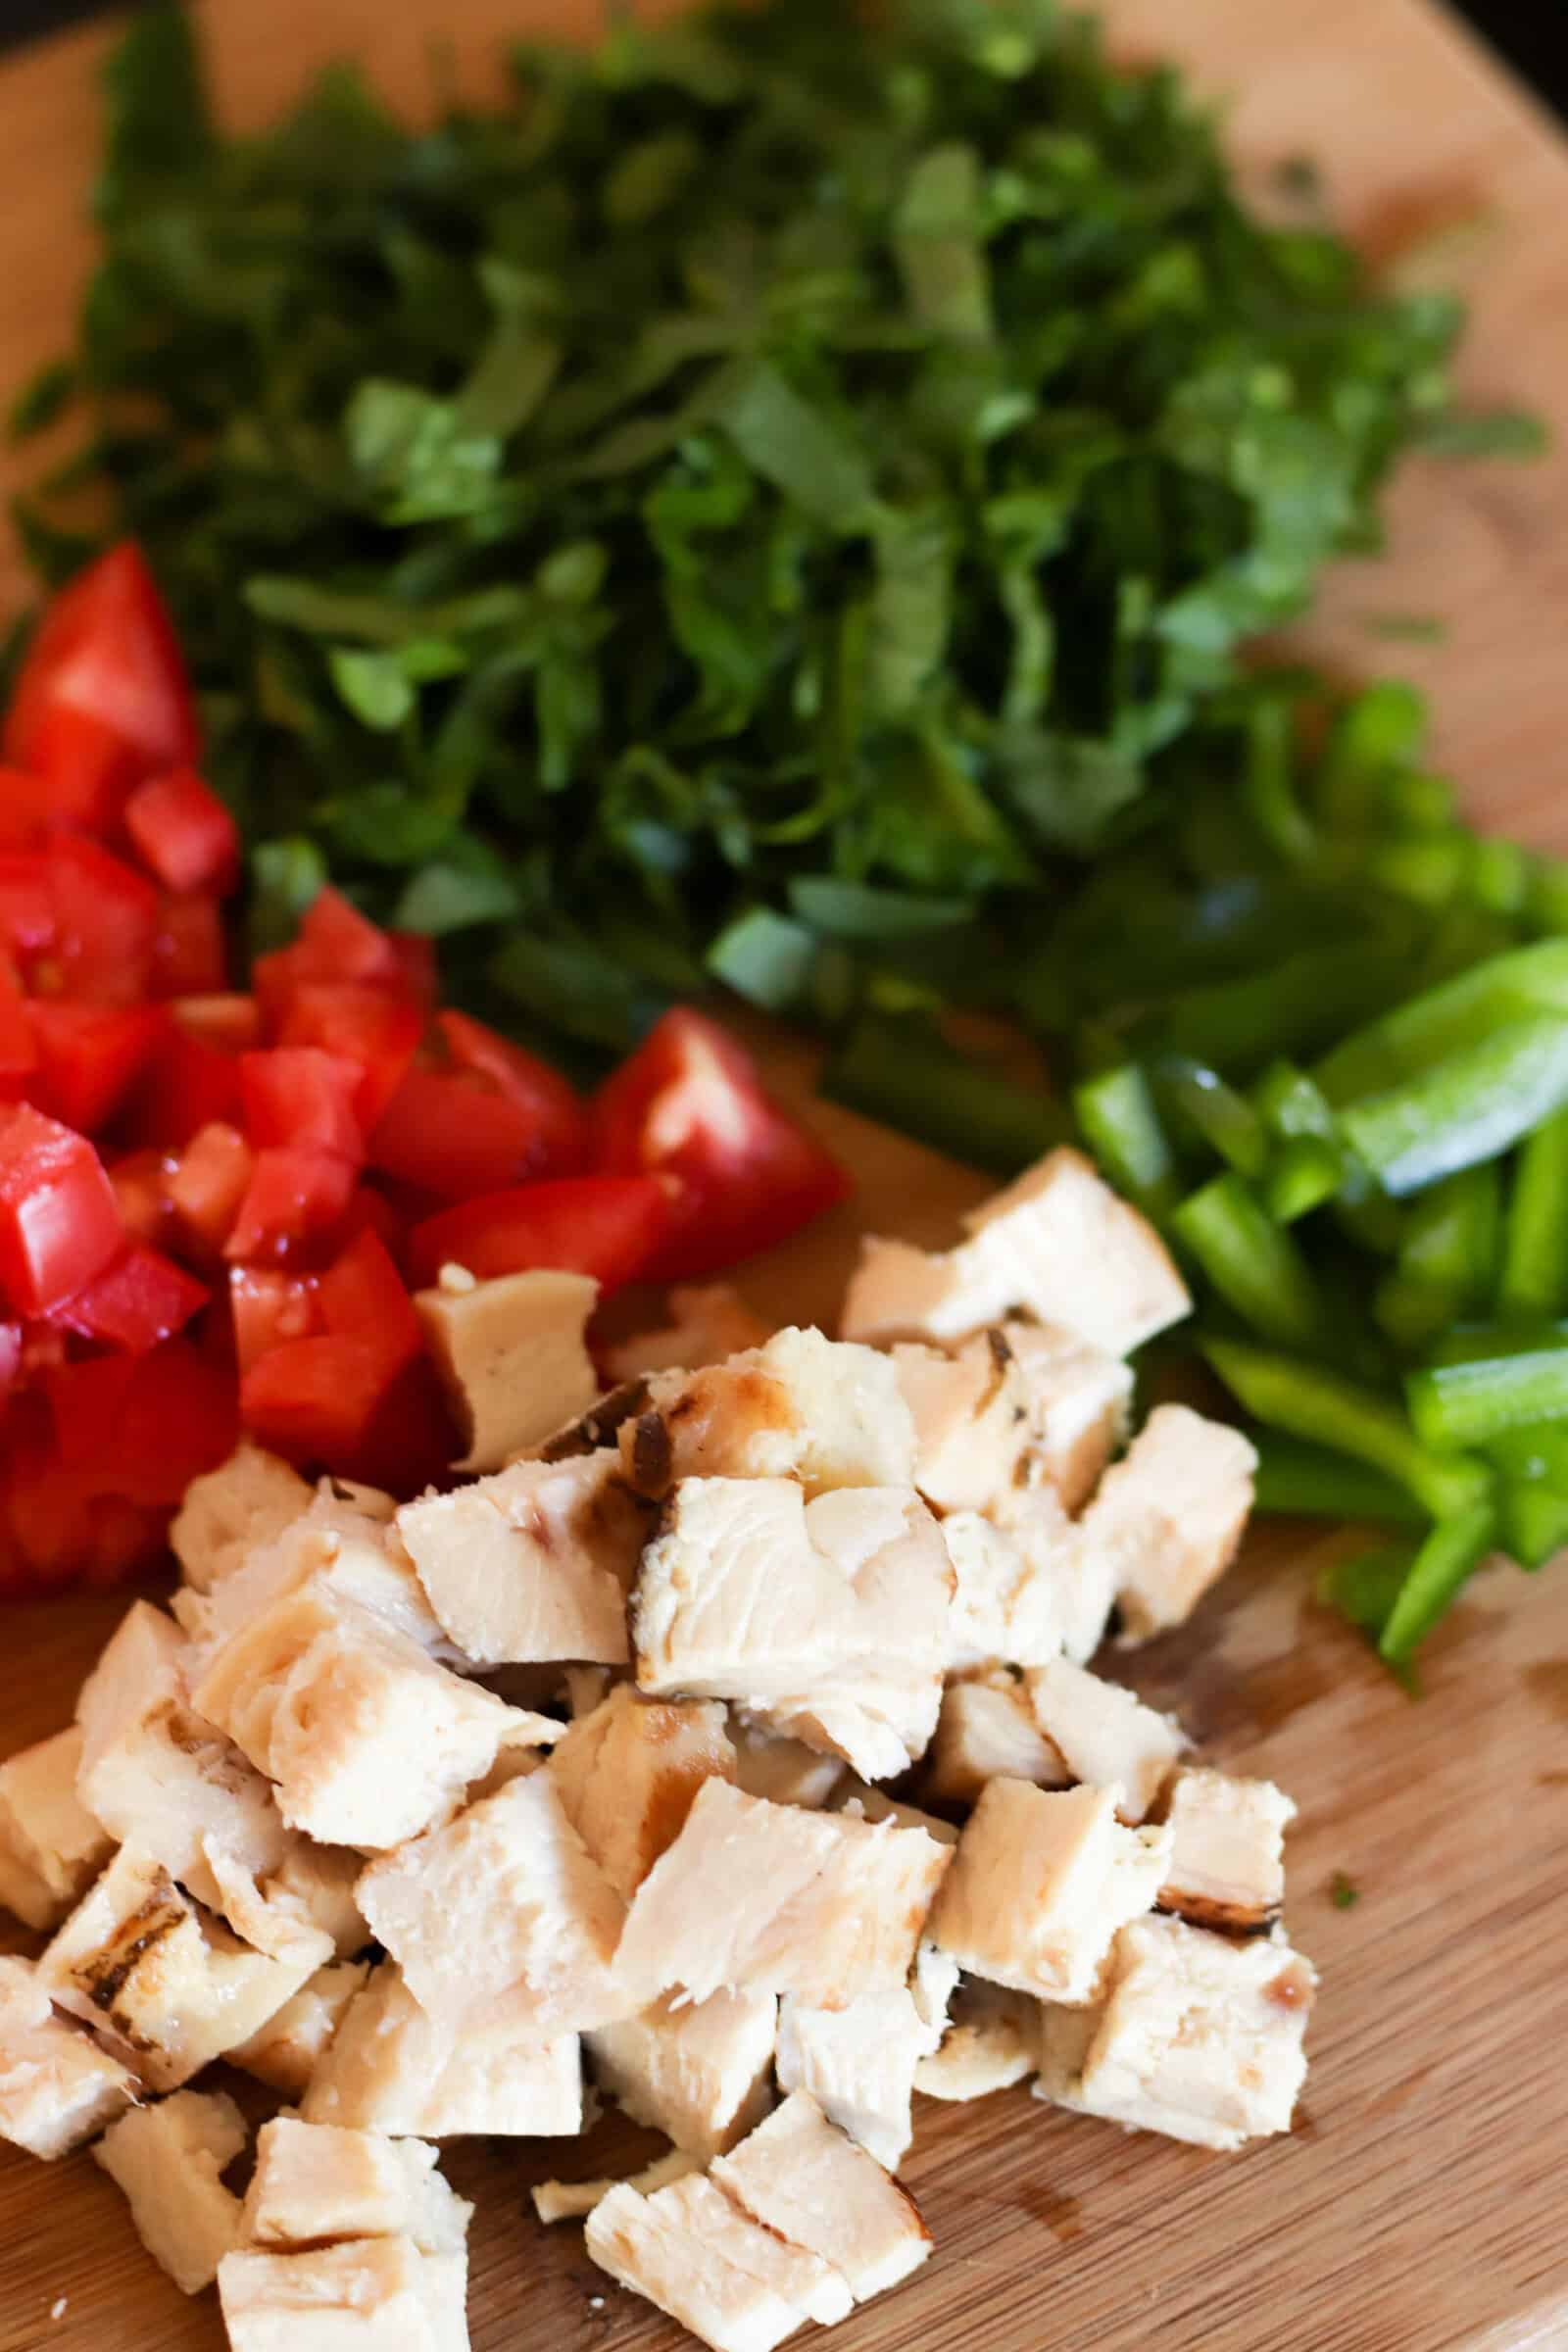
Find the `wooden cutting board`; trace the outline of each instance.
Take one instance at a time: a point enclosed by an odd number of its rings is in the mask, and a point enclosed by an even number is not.
[[[1413,1705],[1343,1628],[1312,1608],[1311,1574],[1335,1537],[1278,1531],[1252,1548],[1190,1629],[1138,1657],[1131,1675],[1228,1765],[1277,1777],[1302,1808],[1291,1843],[1291,1930],[1324,1972],[1306,2098],[1291,2136],[1227,2159],[1047,2111],[1021,2090],[961,2110],[923,2103],[907,2179],[935,2232],[938,2253],[916,2280],[844,2326],[842,2352],[1510,2352],[1568,2345],[1568,2256],[1555,2208],[1568,2143],[1562,1934],[1568,1900],[1568,1584],[1501,1571],[1473,1587],[1429,1649],[1425,1702]],[[1322,160],[1341,218],[1384,252],[1479,207],[1485,225],[1450,258],[1475,305],[1464,380],[1478,395],[1522,400],[1555,417],[1563,446],[1533,468],[1410,466],[1391,503],[1391,555],[1343,568],[1311,640],[1349,670],[1395,666],[1435,692],[1442,749],[1477,812],[1537,842],[1568,849],[1568,149],[1442,16],[1413,0],[1319,0],[1309,9],[1240,0],[1114,0],[1112,35],[1128,56],[1177,52],[1231,108],[1233,139],[1250,173],[1303,151]],[[0,2150],[0,2352],[214,2352],[223,2338],[212,2296],[187,2304],[137,2248],[118,2194],[85,2158],[48,2170]],[[648,2140],[612,2130],[592,2143],[465,2143],[450,2153],[451,2177],[476,2202],[471,2308],[475,2351],[609,2352],[690,2341],[589,2266],[577,2230],[539,2231],[525,2190],[556,2168],[582,2176]],[[89,248],[78,220],[95,151],[90,74],[104,40],[93,32],[23,55],[0,73],[0,377],[14,383],[61,338]],[[431,35],[454,43],[472,88],[502,32],[582,27],[581,0],[215,0],[207,12],[224,95],[238,119],[257,120],[329,53],[364,55],[394,95],[417,98]],[[830,1106],[812,1114],[860,1174],[857,1208],[757,1269],[748,1287],[766,1312],[802,1320],[831,1314],[859,1223],[939,1243],[981,1185],[969,1174]],[[0,1752],[54,1731],[122,1602],[117,1595],[0,1614]],[[1379,641],[1369,619],[1435,611],[1448,627],[1441,650]],[[779,1084],[806,1099],[810,1055],[780,1044]],[[1353,1909],[1331,1901],[1336,1871],[1360,1888]]]

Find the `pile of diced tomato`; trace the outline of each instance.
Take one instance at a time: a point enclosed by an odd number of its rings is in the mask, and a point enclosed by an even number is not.
[[[247,1432],[302,1465],[413,1491],[443,1474],[459,1447],[410,1296],[453,1262],[483,1278],[548,1265],[590,1273],[604,1286],[707,1275],[783,1237],[845,1194],[844,1172],[763,1091],[743,1049],[700,1012],[672,1010],[590,1101],[537,1056],[460,1010],[440,1007],[429,941],[380,929],[330,888],[312,904],[294,942],[234,974],[221,904],[240,878],[240,841],[231,815],[200,776],[196,709],[173,633],[139,553],[122,545],[65,587],[35,631],[0,737],[0,1592],[113,1580],[158,1558],[183,1489]]]

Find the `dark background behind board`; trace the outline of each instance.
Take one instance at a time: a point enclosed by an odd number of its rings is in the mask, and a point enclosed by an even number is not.
[[[1475,27],[1547,102],[1568,117],[1568,7],[1563,0],[1461,0],[1455,12],[1467,18]],[[0,0],[0,48],[105,12],[101,0]],[[1310,8],[1313,0],[1255,0],[1257,5]],[[461,0],[454,0],[455,13],[461,13]]]

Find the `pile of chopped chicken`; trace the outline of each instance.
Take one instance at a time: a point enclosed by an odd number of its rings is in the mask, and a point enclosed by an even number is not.
[[[551,1275],[451,1280],[424,1300],[486,1475],[399,1508],[379,1492],[302,1480],[251,1447],[192,1488],[173,1534],[184,1577],[172,1610],[132,1606],[82,1690],[74,1726],[0,1767],[0,1899],[50,1939],[36,1961],[0,1960],[0,2134],[48,2159],[94,2141],[149,2250],[189,2294],[215,2281],[234,2352],[310,2352],[345,2341],[421,2352],[466,2346],[466,2206],[436,2172],[436,2142],[464,2134],[577,2134],[598,2091],[671,2144],[638,2180],[552,2183],[534,2193],[543,2219],[583,2214],[593,2260],[722,2352],[764,2352],[809,2319],[828,2326],[924,2262],[931,2239],[894,2174],[910,2143],[912,2092],[964,2101],[1027,2079],[1053,2104],[1222,2150],[1290,2125],[1314,1977],[1280,1929],[1286,1796],[1190,1761],[1178,1727],[1088,1665],[1111,1623],[1130,1643],[1182,1621],[1231,1558],[1250,1505],[1252,1450],[1237,1432],[1167,1404],[1128,1443],[1129,1352],[1187,1310],[1182,1282],[1151,1228],[1064,1150],[978,1212],[946,1255],[868,1243],[834,1342],[808,1328],[762,1334],[732,1298],[677,1295],[675,1328],[619,1351],[600,1399],[583,1337],[592,1287]],[[286,2103],[258,2135],[243,2195],[224,2182],[248,2136],[230,2095],[190,2085],[220,2058]]]

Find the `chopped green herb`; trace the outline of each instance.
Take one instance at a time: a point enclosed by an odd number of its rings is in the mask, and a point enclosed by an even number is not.
[[[1352,1909],[1360,1899],[1360,1888],[1342,1871],[1336,1871],[1331,1882],[1330,1892],[1334,1908],[1345,1911]]]

